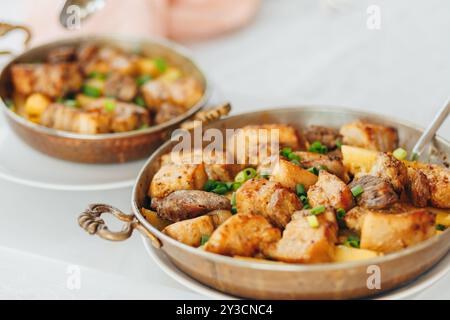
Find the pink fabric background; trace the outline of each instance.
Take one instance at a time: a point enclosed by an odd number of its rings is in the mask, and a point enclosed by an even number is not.
[[[259,8],[260,0],[125,0],[107,0],[104,8],[86,20],[82,25],[80,30],[65,30],[59,23],[59,14],[64,2],[60,0],[41,0],[32,2],[28,9],[28,17],[27,24],[33,28],[33,44],[41,43],[56,38],[94,33],[119,33],[140,36],[159,36],[171,38],[177,40],[196,40],[211,37],[235,29],[244,25],[253,17]]]

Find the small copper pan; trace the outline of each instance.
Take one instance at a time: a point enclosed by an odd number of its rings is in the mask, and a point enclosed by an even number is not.
[[[193,117],[200,110],[205,107],[210,95],[210,88],[206,77],[202,71],[188,55],[185,49],[173,43],[163,40],[154,41],[143,39],[138,39],[122,36],[88,36],[56,41],[27,50],[10,61],[0,73],[0,107],[3,111],[10,126],[27,144],[40,151],[54,157],[77,162],[92,163],[105,163],[124,162],[143,158],[149,155],[164,142],[173,130],[179,127],[181,123]],[[49,128],[36,124],[18,115],[6,106],[5,101],[12,92],[10,69],[13,64],[17,63],[43,61],[50,50],[62,46],[75,46],[86,42],[117,46],[128,51],[136,51],[161,56],[198,80],[203,88],[203,94],[201,98],[188,112],[160,125],[150,127],[146,129],[121,133],[90,135],[73,133]],[[15,29],[28,30],[25,28],[4,24],[0,24],[0,36]]]
[[[336,299],[365,297],[378,294],[402,285],[428,270],[449,252],[450,244],[450,229],[419,244],[397,252],[372,259],[353,262],[305,265],[250,261],[218,255],[188,246],[173,239],[161,232],[146,220],[139,210],[144,206],[149,185],[160,164],[159,158],[170,151],[176,143],[169,141],[159,148],[149,159],[139,174],[131,197],[132,215],[126,214],[115,208],[102,204],[91,205],[79,218],[79,225],[91,234],[96,234],[105,239],[117,241],[126,239],[131,236],[133,229],[139,230],[147,241],[157,250],[162,250],[178,268],[193,278],[216,289],[239,297],[263,299]],[[410,150],[423,131],[412,124],[379,115],[337,107],[307,107],[282,108],[242,114],[220,120],[204,128],[213,127],[222,130],[266,123],[286,123],[301,128],[312,124],[336,127],[357,119],[365,119],[395,127],[399,131],[401,146]],[[440,162],[450,155],[450,142],[436,136],[432,143],[433,151],[428,158],[431,162]],[[111,232],[100,217],[104,213],[109,213],[127,223],[121,232]],[[379,285],[371,283],[370,276],[377,272],[379,276]]]

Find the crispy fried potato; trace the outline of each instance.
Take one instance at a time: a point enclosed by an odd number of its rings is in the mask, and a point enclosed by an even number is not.
[[[370,259],[383,255],[383,254],[375,251],[363,249],[354,248],[342,245],[338,245],[335,251],[334,262],[343,262],[356,261]]]
[[[368,173],[371,169],[376,160],[378,152],[376,151],[361,148],[347,145],[342,145],[341,149],[343,156],[343,163],[346,168],[350,173],[354,175],[364,173]]]
[[[171,223],[170,221],[166,220],[163,219],[158,216],[156,212],[145,208],[141,208],[141,212],[145,219],[156,228],[159,230],[162,230]]]
[[[183,165],[169,164],[161,167],[157,173],[154,176],[149,189],[149,195],[153,198],[162,198],[177,190],[198,190],[202,189],[207,180],[207,176],[203,164],[193,165]]]
[[[284,187],[288,188],[295,191],[296,185],[299,184],[303,184],[307,190],[311,186],[317,182],[317,176],[310,172],[291,162],[284,159],[279,159],[278,163],[275,164],[270,176],[270,181],[278,182]]]

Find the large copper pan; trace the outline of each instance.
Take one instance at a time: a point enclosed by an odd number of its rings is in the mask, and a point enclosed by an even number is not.
[[[102,163],[123,162],[143,158],[149,155],[166,140],[169,133],[204,107],[208,100],[210,88],[205,75],[189,56],[185,49],[171,42],[163,40],[154,41],[145,39],[138,39],[126,36],[86,36],[53,42],[27,50],[10,61],[0,73],[0,107],[3,111],[10,126],[24,141],[32,147],[51,156],[72,161],[90,163]],[[85,42],[96,43],[116,46],[130,52],[138,51],[150,55],[163,57],[172,64],[177,66],[182,70],[196,78],[203,87],[203,96],[188,112],[160,125],[152,126],[146,129],[121,133],[90,135],[73,133],[49,128],[36,124],[18,115],[6,106],[5,99],[9,97],[12,92],[10,69],[13,64],[17,63],[43,61],[50,50],[62,46],[76,46]]]
[[[135,184],[131,200],[132,208],[132,215],[125,214],[107,205],[91,205],[79,218],[80,225],[89,232],[110,240],[123,240],[129,237],[134,229],[141,231],[157,250],[163,250],[177,267],[198,281],[224,292],[241,297],[263,299],[335,299],[364,297],[380,293],[410,281],[429,269],[448,253],[450,246],[450,230],[412,247],[374,259],[354,262],[307,265],[267,263],[237,259],[210,253],[185,245],[172,239],[155,228],[141,215],[140,210],[146,200],[146,194],[151,180],[159,166],[158,160],[160,156],[170,151],[176,142],[167,142],[151,156],[141,171]],[[223,119],[210,125],[220,129],[241,127],[249,124],[276,123],[287,123],[299,127],[315,124],[337,127],[352,120],[364,118],[398,128],[401,145],[410,150],[422,131],[409,123],[378,115],[336,107],[316,107],[299,107],[288,109],[281,108],[238,115]],[[121,232],[110,232],[100,217],[102,213],[112,213],[127,224]],[[433,140],[433,161],[438,162],[441,154],[450,155],[450,143],[439,136]],[[380,289],[368,284],[369,277],[377,272],[373,270],[380,271]]]

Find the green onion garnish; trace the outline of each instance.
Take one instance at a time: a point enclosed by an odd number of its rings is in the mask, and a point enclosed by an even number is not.
[[[447,228],[445,226],[441,224],[437,224],[435,228],[437,228],[435,229],[439,231],[443,231]]]
[[[284,157],[288,158],[289,154],[293,153],[292,152],[292,148],[288,147],[284,147],[280,152],[280,156],[281,155]]]
[[[360,248],[360,239],[358,237],[350,235],[345,241],[344,244],[345,245],[349,247],[358,248]]]
[[[260,177],[268,180],[270,177],[270,175],[268,174],[263,174],[261,175],[260,176]]]
[[[407,151],[402,148],[397,148],[395,151],[394,149],[393,156],[399,160],[403,160],[407,158],[407,153],[408,155]]]
[[[149,128],[149,125],[145,123],[141,125],[138,129],[139,130],[143,130]]]
[[[251,168],[247,168],[239,172],[235,177],[235,182],[242,183],[257,176],[257,172],[255,169]]]
[[[104,80],[108,77],[107,76],[105,73],[97,72],[99,71],[94,71],[88,74],[88,78],[93,78],[97,79]]]
[[[306,170],[316,175],[320,174],[319,173],[319,169],[316,167],[312,167]]]
[[[115,102],[110,100],[106,100],[104,103],[104,105],[105,111],[109,112],[113,112],[115,110],[116,106]]]
[[[295,154],[295,153],[291,153],[288,155],[288,159],[290,160],[294,160],[301,161],[301,157]]]
[[[91,86],[87,85],[83,85],[82,90],[83,93],[88,96],[93,97],[100,97],[101,95],[101,90],[98,88]]]
[[[304,185],[302,184],[297,184],[296,187],[296,193],[298,197],[299,195],[299,197],[303,195],[306,195],[306,191]]]
[[[364,192],[363,188],[359,185],[357,185],[351,189],[351,191],[354,197],[356,197],[360,195]]]
[[[306,217],[308,224],[309,222],[310,227],[314,228],[318,228],[319,226],[319,222],[316,216],[314,215],[310,215],[312,216],[308,216]]]
[[[165,72],[167,68],[167,64],[165,60],[163,58],[159,57],[154,59],[154,62],[156,66],[161,73]]]
[[[413,153],[411,157],[411,161],[417,161],[419,159],[419,155],[417,153]]]
[[[236,192],[233,192],[232,195],[231,200],[231,204],[232,206],[236,206]]]
[[[325,206],[321,205],[323,206],[318,206],[311,209],[310,212],[313,215],[317,215],[323,213],[325,210]]]
[[[144,101],[143,97],[139,96],[137,96],[134,101],[134,103],[142,107],[143,107],[147,106],[145,104],[145,99]]]
[[[207,244],[205,243],[209,240],[210,236],[206,235],[201,235],[201,245]]]
[[[339,220],[343,220],[346,214],[346,211],[344,209],[340,208],[336,210],[337,219]]]
[[[230,191],[234,189],[234,183],[230,182],[227,183],[214,180],[208,180],[205,184],[203,188],[206,192],[211,192],[222,195],[225,194]]]
[[[237,214],[237,210],[236,207],[232,207],[231,209],[231,213],[234,215],[235,214]]]
[[[328,148],[325,146],[319,141],[315,141],[310,145],[309,150],[311,152],[323,154],[325,154],[328,152]]]
[[[152,79],[153,78],[149,75],[144,75],[136,79],[136,83],[138,86],[142,86],[144,84],[148,81]]]
[[[340,140],[336,140],[336,147],[339,149],[341,149],[343,144],[342,145],[342,141]]]
[[[301,166],[301,164],[298,160],[294,159],[295,160],[291,160],[290,162],[298,166]]]

